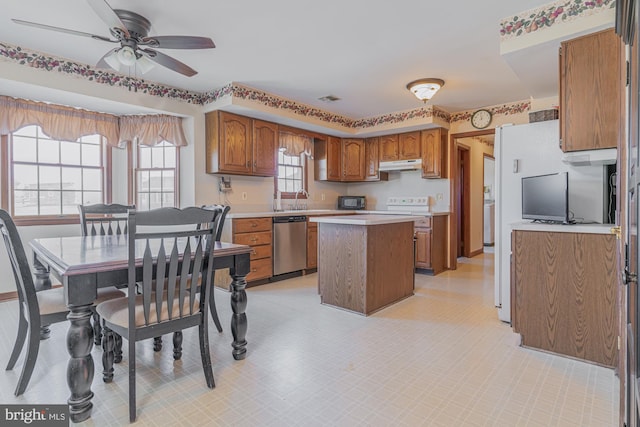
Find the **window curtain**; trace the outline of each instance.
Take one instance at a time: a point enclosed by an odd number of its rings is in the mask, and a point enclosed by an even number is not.
[[[177,147],[187,146],[187,141],[183,132],[182,121],[180,117],[165,115],[132,115],[132,116],[120,116],[120,144],[124,145],[137,139],[138,143],[147,146],[153,146],[165,141],[170,143]]]
[[[308,136],[281,131],[279,135],[279,147],[285,156],[293,156],[297,157],[303,154],[313,159],[313,145],[312,138],[308,137]]]
[[[119,142],[119,118],[115,115],[93,112],[76,108],[0,96],[0,134],[8,134],[28,125],[39,125],[45,134],[53,139],[75,141],[82,136],[100,134],[106,138],[109,145],[117,146]]]

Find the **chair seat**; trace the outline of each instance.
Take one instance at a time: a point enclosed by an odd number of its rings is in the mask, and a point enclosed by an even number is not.
[[[64,312],[68,311],[64,298],[64,291],[63,287],[53,288],[54,289],[43,290],[36,293],[40,310],[40,314],[44,315]],[[107,301],[111,299],[125,297],[125,293],[113,287],[107,287],[98,289],[98,294],[94,304],[98,304]]]
[[[97,312],[105,321],[124,328],[128,328],[128,320],[129,316],[128,307],[128,297],[123,297],[110,300],[102,303],[97,306]],[[145,326],[142,295],[137,295],[136,300],[135,319],[136,327],[141,327]],[[169,320],[169,314],[167,304],[166,292],[163,299],[160,322]],[[156,306],[155,301],[150,304],[149,324],[157,323]],[[172,318],[175,319],[179,317],[179,300],[175,297],[172,309]],[[189,297],[188,293],[184,300],[182,309],[185,316],[189,311]],[[199,293],[194,300],[192,312],[197,313],[199,309]]]

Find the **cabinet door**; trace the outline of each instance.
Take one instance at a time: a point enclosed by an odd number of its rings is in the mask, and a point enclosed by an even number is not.
[[[612,29],[581,37],[562,43],[560,60],[561,88],[561,107],[560,111],[561,121],[561,148],[565,151],[575,151],[591,149],[615,148],[620,137],[621,121],[621,95],[623,91],[623,79],[621,75],[621,41]]]
[[[407,133],[399,134],[398,139],[399,160],[416,159],[421,157],[421,148],[420,131],[416,131]]]
[[[252,155],[251,150],[251,119],[246,117],[236,115],[224,112],[220,112],[220,137],[219,135],[220,152],[219,163],[221,172],[233,172],[246,174],[250,174],[252,169],[251,158]]]
[[[422,156],[422,178],[440,178],[442,175],[442,137],[440,128],[426,130],[421,132]]]
[[[327,144],[327,168],[328,170],[327,177],[329,181],[340,181],[342,177],[342,142],[340,138],[332,137],[328,137]]]
[[[307,234],[307,269],[317,268],[317,252],[318,248],[317,237],[317,224],[308,223]]]
[[[370,181],[375,181],[380,180],[379,167],[379,138],[369,138],[365,140],[365,180]]]
[[[388,135],[380,137],[379,145],[379,149],[380,161],[393,161],[398,160],[398,134]]]
[[[267,176],[277,176],[277,154],[279,133],[277,124],[258,120],[253,120],[253,162],[252,171],[254,175]]]
[[[360,139],[344,139],[342,147],[343,159],[342,157],[343,165],[343,172],[342,181],[363,181],[365,178],[365,147],[364,140]]]
[[[415,230],[416,243],[415,248],[415,264],[416,268],[430,269],[432,265],[431,260],[431,243],[432,233],[431,229],[417,228]]]

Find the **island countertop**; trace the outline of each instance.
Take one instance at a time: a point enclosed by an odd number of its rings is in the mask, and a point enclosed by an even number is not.
[[[375,214],[371,215],[350,215],[338,216],[316,217],[310,218],[311,222],[336,224],[357,225],[367,226],[419,221],[425,218],[421,216],[401,215],[390,215]]]

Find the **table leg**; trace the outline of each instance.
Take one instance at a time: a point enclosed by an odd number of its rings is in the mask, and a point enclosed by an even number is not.
[[[67,317],[70,323],[67,335],[67,348],[70,358],[67,368],[67,381],[71,394],[68,400],[71,421],[76,422],[84,421],[91,416],[92,406],[91,400],[93,396],[91,389],[94,373],[94,363],[91,353],[93,345],[93,330],[90,320],[92,316],[91,304],[70,307],[70,312]]]
[[[45,267],[34,255],[33,269],[34,267],[34,284],[37,291],[51,289],[52,284],[50,279],[48,267]],[[40,332],[40,340],[47,340],[50,336],[50,330],[49,325],[41,325]]]
[[[232,352],[234,359],[239,360],[246,358],[246,351],[247,342],[245,338],[247,330],[247,318],[245,313],[247,304],[247,298],[245,290],[246,286],[246,274],[236,274],[237,268],[231,270],[232,283],[231,284],[231,307],[233,312],[231,322],[231,329],[234,340],[232,344],[233,350]]]

